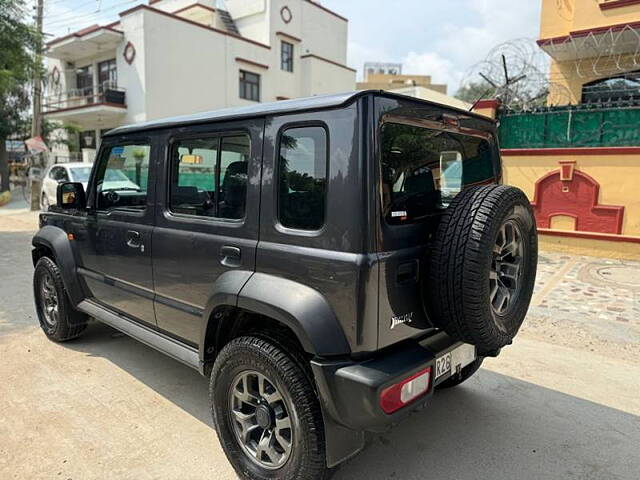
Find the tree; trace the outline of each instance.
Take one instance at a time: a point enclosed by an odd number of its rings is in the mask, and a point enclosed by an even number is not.
[[[481,99],[491,97],[495,89],[487,81],[481,81],[477,82],[470,82],[464,86],[459,88],[454,97],[471,104],[472,104]]]
[[[26,8],[22,0],[0,0],[0,148],[0,193],[10,189],[9,178],[8,155],[6,149],[6,140],[19,130],[29,106],[29,85],[35,67],[33,54],[39,35],[32,27],[24,23]]]

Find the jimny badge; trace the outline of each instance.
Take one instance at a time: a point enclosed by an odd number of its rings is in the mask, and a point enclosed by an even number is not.
[[[390,329],[393,329],[399,325],[409,323],[411,322],[413,314],[413,312],[410,312],[405,314],[392,317],[391,320],[390,325]]]

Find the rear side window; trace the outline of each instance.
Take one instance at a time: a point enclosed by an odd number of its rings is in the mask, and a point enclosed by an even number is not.
[[[324,128],[317,126],[291,128],[284,131],[280,138],[278,166],[279,184],[279,220],[282,225],[289,228],[305,230],[318,230],[323,226],[325,219],[326,188],[327,172],[327,135]]]
[[[247,170],[250,151],[250,141],[247,135],[198,138],[179,140],[175,143],[171,162],[172,182],[170,193],[170,208],[174,213],[229,219],[243,219],[245,212],[247,188]]]
[[[388,224],[394,225],[410,223],[445,208],[458,193],[467,186],[488,182],[494,179],[493,158],[493,148],[487,139],[479,137],[395,123],[385,123],[381,130],[381,169],[383,214]]]

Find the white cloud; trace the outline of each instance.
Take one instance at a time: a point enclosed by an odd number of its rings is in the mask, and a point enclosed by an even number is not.
[[[436,51],[446,54],[456,65],[458,82],[463,77],[465,72],[475,64],[483,60],[492,48],[502,43],[525,37],[536,38],[539,27],[539,2],[535,1],[493,0],[468,0],[468,6],[476,20],[473,24],[459,25],[448,23],[443,26],[444,34],[435,46]]]
[[[422,75],[431,75],[433,83],[445,83],[449,85],[457,84],[460,81],[459,74],[456,70],[452,61],[443,57],[439,54],[435,52],[424,52],[420,53],[412,51],[402,60],[403,66],[403,73],[417,74]]]
[[[347,2],[336,0],[325,0],[323,3],[350,18],[349,65],[361,72],[364,61],[402,61],[404,65],[403,72],[430,75],[435,83],[448,83],[450,93],[455,93],[466,72],[475,64],[483,60],[492,48],[501,43],[523,37],[536,38],[539,30],[540,0],[458,0],[444,3],[420,0],[403,0],[397,3],[398,9],[371,9],[371,0],[351,0]]]
[[[350,41],[348,44],[347,55],[347,64],[351,67],[357,70],[357,79],[359,82],[362,78],[363,66],[365,62],[375,61],[376,62],[380,62],[395,61],[385,51],[367,46],[359,43]]]

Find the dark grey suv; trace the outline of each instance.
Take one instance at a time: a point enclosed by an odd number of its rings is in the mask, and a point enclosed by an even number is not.
[[[91,316],[210,376],[210,404],[219,439],[231,463],[242,478],[318,479],[363,448],[365,431],[382,431],[428,400],[436,389],[457,385],[472,375],[486,356],[495,356],[514,338],[526,314],[534,285],[537,257],[536,227],[528,200],[520,190],[501,185],[501,164],[493,121],[472,113],[385,92],[368,91],[257,105],[150,122],[112,130],[103,138],[87,189],[76,183],[59,184],[57,204],[41,215],[41,228],[33,239],[34,285],[37,313],[46,336],[62,342],[80,336]]]

